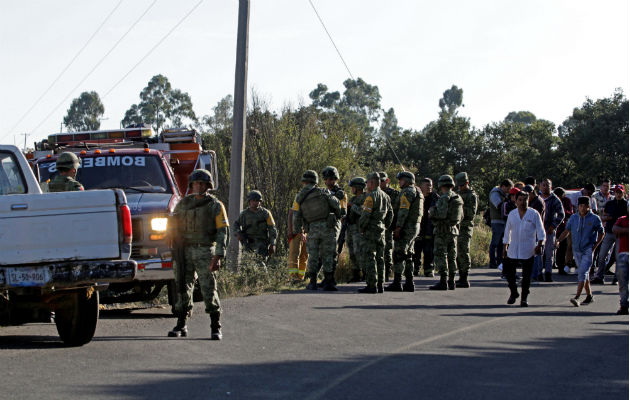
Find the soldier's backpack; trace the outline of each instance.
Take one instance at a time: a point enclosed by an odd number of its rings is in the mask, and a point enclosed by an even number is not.
[[[327,195],[319,188],[316,187],[311,189],[298,204],[299,204],[303,219],[309,224],[321,220],[326,219],[330,213],[329,208],[328,201],[326,197]]]

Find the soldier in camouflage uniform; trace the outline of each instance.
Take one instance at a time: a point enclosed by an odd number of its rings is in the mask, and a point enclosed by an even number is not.
[[[78,157],[73,152],[64,152],[58,156],[56,163],[56,167],[58,174],[49,182],[48,187],[49,192],[78,191],[83,191],[84,189],[80,183],[74,179],[80,164]]]
[[[331,291],[336,291],[333,274],[333,265],[336,252],[337,224],[341,215],[341,207],[338,199],[330,194],[326,189],[317,187],[318,178],[315,171],[309,170],[303,174],[302,181],[303,187],[294,200],[293,208],[293,234],[301,233],[303,228],[308,235],[307,243],[308,261],[308,274],[310,281],[306,289],[317,290],[317,278],[320,259],[324,270],[324,290]]]
[[[431,290],[455,290],[454,278],[456,270],[457,245],[458,225],[461,221],[463,216],[463,201],[460,196],[453,191],[454,185],[453,178],[449,175],[442,175],[438,181],[438,187],[441,195],[436,205],[429,209],[429,215],[434,225],[434,258],[436,266],[440,275],[440,281],[436,284],[430,287]]]
[[[415,286],[413,280],[413,247],[415,239],[418,234],[423,213],[423,206],[424,198],[420,190],[415,187],[415,177],[411,172],[404,171],[397,174],[401,190],[397,201],[393,206],[396,217],[394,232],[394,250],[393,254],[394,270],[394,281],[384,290],[398,292],[402,291],[409,292],[415,292]],[[404,272],[405,278],[405,284],[401,286],[401,279]]]
[[[377,261],[377,254],[383,251],[384,247],[385,222],[391,222],[393,215],[387,208],[387,196],[379,187],[380,176],[376,171],[368,175],[367,184],[367,194],[361,207],[355,204],[351,205],[354,211],[360,207],[361,213],[359,220],[360,244],[364,262],[366,275],[366,287],[358,290],[359,293],[383,293],[383,286],[384,272],[383,265],[379,268]],[[388,217],[389,221],[385,221]]]
[[[262,195],[258,190],[253,190],[248,195],[248,208],[242,211],[235,225],[237,237],[246,250],[254,253],[261,257],[263,268],[265,262],[275,251],[275,247],[277,236],[277,229],[272,215],[270,211],[261,206],[262,200]]]
[[[457,267],[459,274],[459,278],[456,283],[456,287],[461,288],[469,288],[470,284],[468,280],[468,276],[471,265],[470,248],[470,243],[472,238],[474,223],[474,218],[476,214],[478,205],[478,196],[470,186],[468,176],[466,172],[459,172],[455,177],[455,182],[458,187],[457,192],[463,201],[463,219],[459,226],[459,234],[457,238]]]
[[[337,220],[335,224],[335,232],[336,242],[339,244],[341,229],[342,231],[342,219],[347,215],[347,205],[348,201],[347,196],[340,186],[337,183],[340,178],[337,168],[333,166],[327,166],[322,171],[322,175],[326,189],[330,195],[332,195],[339,200],[341,211],[341,215]],[[336,281],[334,277],[338,261],[338,253],[335,251],[333,263],[333,281],[336,286]],[[324,282],[321,282],[320,287],[324,287]]]
[[[175,312],[178,318],[177,325],[167,335],[171,337],[187,336],[186,320],[191,315],[193,307],[193,291],[196,271],[205,305],[205,311],[210,315],[211,339],[218,340],[222,339],[220,316],[222,311],[218,295],[215,271],[219,270],[229,239],[229,226],[224,204],[208,191],[214,187],[212,177],[208,171],[199,169],[192,172],[189,178],[190,194],[182,199],[177,205],[169,222],[170,236],[173,243],[173,254],[176,265],[174,269],[175,273],[176,297]]]
[[[346,242],[351,263],[353,276],[350,282],[356,283],[361,281],[361,272],[365,265],[363,259],[363,251],[361,248],[361,241],[358,223],[361,212],[356,210],[361,207],[367,195],[364,191],[366,184],[366,180],[361,177],[357,177],[348,182],[354,196],[349,200],[346,218],[347,220],[347,238]],[[355,204],[358,208],[353,211]]]
[[[394,213],[394,219],[392,224],[386,227],[384,256],[385,270],[385,281],[389,281],[389,277],[393,267],[393,259],[392,261],[394,243],[393,236],[393,232],[396,216]],[[390,186],[390,180],[386,172],[379,172],[380,178],[380,189],[384,191],[388,196],[390,205],[397,203],[399,194],[400,192]]]

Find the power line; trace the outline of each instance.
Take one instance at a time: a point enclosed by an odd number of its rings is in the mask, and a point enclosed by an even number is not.
[[[351,72],[341,53],[335,43],[331,35],[325,25],[323,21],[313,3],[311,0],[309,0],[309,2],[315,13],[325,31],[329,38],[336,51],[345,67],[351,78],[354,80],[353,74]]]
[[[336,51],[345,67],[352,80],[356,80],[355,79],[343,57],[340,51],[336,45],[331,35],[325,25],[325,24],[319,14],[312,1],[313,0],[309,0],[309,2],[321,24],[329,38]],[[403,170],[404,172],[405,168],[391,145],[389,140],[384,133],[382,135],[387,145],[392,152],[397,161]],[[381,128],[381,124],[377,119],[378,129],[379,131]]]
[[[139,60],[129,71],[108,90],[102,98],[104,99],[125,79],[151,54],[159,45],[171,35],[174,30],[178,27],[200,6],[203,0],[201,0],[193,6],[191,10],[180,19],[160,40]]]
[[[107,52],[81,80],[53,109],[31,132],[35,131],[39,128],[56,112],[58,108],[62,106],[67,100],[75,91],[79,87],[88,79],[91,75],[102,63],[116,48],[133,29],[143,18],[156,3],[158,0],[154,0],[134,22],[130,27],[118,40]]]
[[[85,49],[106,23],[123,2],[123,0],[120,0],[88,39],[80,50],[79,50],[48,87],[31,106],[20,118],[9,131],[9,133],[13,131],[24,119],[39,103],[45,95],[46,95],[65,73],[79,56],[80,56]]]

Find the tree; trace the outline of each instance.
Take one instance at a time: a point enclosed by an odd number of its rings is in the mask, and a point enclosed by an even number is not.
[[[580,108],[575,108],[572,114],[559,128],[560,143],[559,147],[561,156],[566,157],[572,162],[572,179],[570,183],[575,186],[579,186],[589,182],[596,183],[607,177],[616,182],[628,182],[628,157],[629,135],[628,123],[629,113],[629,103],[622,90],[618,89],[609,97],[596,100],[587,99]]]
[[[504,121],[507,122],[530,124],[537,120],[536,116],[532,113],[528,111],[517,111],[519,112],[512,111],[505,117]]]
[[[146,123],[151,124],[157,133],[163,126],[178,127],[182,126],[185,120],[197,123],[197,118],[193,110],[192,102],[188,94],[178,89],[173,89],[170,83],[166,77],[162,75],[155,75],[148,83],[147,87],[144,88],[140,94],[141,103],[132,105],[126,112],[124,117],[121,123],[124,125],[142,123]]]
[[[456,85],[452,85],[452,87],[443,92],[443,97],[439,101],[439,106],[441,109],[441,113],[446,115],[450,117],[456,116],[457,112],[457,108],[465,106],[462,104],[463,100],[463,89],[459,89]]]
[[[98,130],[100,127],[100,118],[104,113],[104,107],[97,92],[82,92],[79,97],[74,99],[63,120],[64,125],[67,127],[68,131],[75,131]]]

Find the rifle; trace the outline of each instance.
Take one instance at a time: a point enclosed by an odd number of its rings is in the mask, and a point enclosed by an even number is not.
[[[339,237],[337,241],[337,254],[339,254],[342,252],[344,244],[345,244],[346,237],[346,233],[348,226],[348,216],[346,216],[343,220],[341,228]]]

